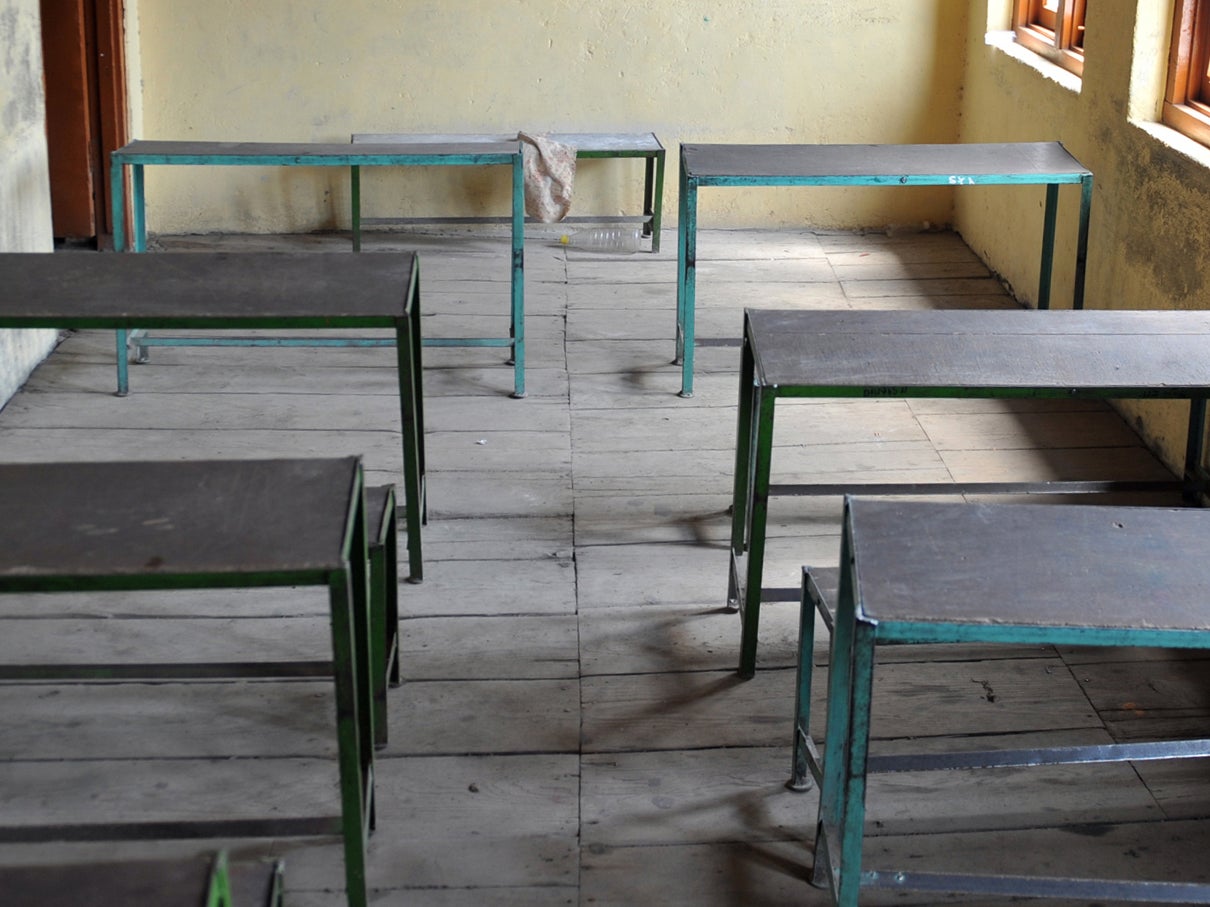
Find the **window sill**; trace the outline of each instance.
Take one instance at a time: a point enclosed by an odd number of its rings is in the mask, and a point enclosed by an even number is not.
[[[1012,31],[993,31],[986,34],[985,43],[1032,69],[1048,80],[1076,94],[1081,93],[1082,83],[1081,77],[1051,62],[1034,52],[1020,45]]]

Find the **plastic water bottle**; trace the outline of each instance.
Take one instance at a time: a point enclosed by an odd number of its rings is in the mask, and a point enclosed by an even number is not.
[[[591,251],[628,254],[637,252],[641,247],[641,226],[611,226],[580,230],[560,237],[560,243],[573,248]]]

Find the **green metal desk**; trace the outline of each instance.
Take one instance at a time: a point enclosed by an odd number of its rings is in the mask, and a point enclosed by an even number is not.
[[[1079,184],[1081,191],[1073,308],[1083,307],[1088,225],[1092,194],[1092,175],[1057,142],[1031,143],[899,145],[784,145],[690,144],[681,146],[679,195],[676,361],[682,364],[682,396],[692,397],[694,364],[697,197],[698,187],[901,186],[939,186],[1046,185],[1046,195],[1037,308],[1049,308],[1059,185]]]
[[[1203,488],[1202,462],[1207,398],[1210,394],[1210,312],[1067,311],[1061,310],[818,311],[746,310],[740,372],[728,603],[743,615],[739,675],[751,678],[755,668],[760,602],[783,597],[783,590],[762,588],[769,497],[776,495],[844,494],[1093,493],[1170,487],[1195,501]],[[856,484],[770,484],[776,400],[792,398],[933,398],[1186,399],[1190,401],[1184,474],[1180,483],[1103,482]]]
[[[651,253],[659,252],[666,151],[653,132],[642,133],[552,133],[548,136],[555,141],[574,146],[579,159],[636,158],[645,159],[645,176],[643,206],[643,235],[651,237]],[[488,143],[517,142],[517,134],[440,134],[374,133],[352,135],[352,142],[385,145]],[[434,223],[501,222],[499,218],[459,218],[385,217],[365,218],[361,216],[360,191],[356,189],[352,204],[354,242],[359,245],[362,224]],[[635,219],[627,216],[577,215],[564,218],[563,223],[587,222],[598,223],[625,222]]]
[[[6,907],[184,907],[282,907],[282,863],[275,862],[230,861],[224,851],[212,858],[156,859],[0,867],[0,887]]]
[[[990,505],[876,501],[846,498],[840,576],[829,672],[827,725],[822,766],[808,735],[796,732],[796,752],[806,748],[821,787],[813,882],[829,888],[835,903],[851,907],[863,887],[1008,896],[1067,898],[1090,902],[1210,903],[1210,885],[1167,882],[861,869],[867,773],[975,769],[1210,757],[1210,739],[1120,743],[1007,750],[869,756],[870,713],[875,647],[881,644],[984,642],[1002,644],[1210,649],[1210,562],[1204,554],[1210,531],[1210,513],[1205,510],[1023,504]],[[795,728],[807,727],[806,704],[800,699]],[[800,654],[809,676],[811,652],[808,638]],[[804,629],[815,615],[804,608]]]
[[[418,259],[412,253],[387,253],[363,256],[319,255],[308,253],[202,253],[147,255],[0,253],[0,328],[113,329],[119,331],[119,396],[128,388],[127,362],[123,354],[125,332],[138,328],[240,330],[269,329],[322,330],[377,327],[394,329],[400,400],[404,500],[410,581],[423,579],[422,526],[425,519],[425,468],[420,325],[420,283]],[[242,343],[245,338],[191,338],[191,343],[217,346]]]
[[[366,906],[365,848],[374,820],[374,732],[365,500],[360,457],[342,459],[0,464],[0,593],[317,586],[329,589],[332,660],[327,668],[335,682],[341,815],[305,831],[343,836],[348,902],[352,907]],[[218,837],[233,833],[280,835],[300,832],[268,818],[258,830],[254,822],[156,823],[157,837]],[[21,666],[38,679],[113,679],[112,665]],[[263,676],[255,665],[234,664],[222,675],[214,665],[199,666],[203,676]],[[185,665],[139,666],[139,676],[180,678]],[[146,836],[147,830],[138,822],[104,826],[116,835]],[[71,837],[57,826],[49,832],[61,841]],[[32,829],[21,827],[26,840],[37,840]]]
[[[511,275],[510,328],[508,337],[470,338],[424,338],[424,345],[450,347],[506,347],[514,372],[514,394],[518,398],[525,396],[524,284],[523,280],[524,206],[522,158],[518,142],[411,145],[357,145],[338,143],[242,143],[137,140],[111,153],[111,179],[115,251],[122,251],[125,243],[124,194],[121,190],[123,167],[130,167],[133,251],[146,251],[144,168],[149,165],[350,167],[355,224],[359,221],[360,168],[379,166],[507,166],[511,168]],[[331,342],[280,339],[272,340],[250,340],[238,345],[337,345]],[[388,345],[391,341],[368,339],[345,339],[339,345],[368,346]],[[137,358],[146,359],[146,346],[155,345],[143,337],[136,348]],[[354,251],[360,251],[360,229],[354,231]],[[173,340],[170,345],[191,345],[186,338]]]

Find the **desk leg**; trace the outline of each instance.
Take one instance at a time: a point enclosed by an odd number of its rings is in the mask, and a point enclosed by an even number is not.
[[[356,672],[357,688],[358,743],[360,752],[364,800],[367,804],[369,828],[374,828],[373,793],[373,752],[375,741],[373,689],[375,685],[374,648],[371,637],[373,626],[371,610],[371,572],[368,537],[368,519],[365,504],[364,479],[356,494],[356,509],[351,536],[350,569],[352,580],[352,609],[354,652],[353,666]]]
[[[1092,199],[1093,177],[1089,175],[1081,180],[1081,194],[1074,289],[1073,308],[1078,310],[1084,307],[1085,284],[1090,211]]]
[[[420,299],[419,275],[412,290],[410,309],[396,325],[396,346],[400,404],[403,466],[403,487],[409,568],[408,581],[416,584],[423,580],[422,526],[426,519],[424,435],[420,322]]]
[[[215,857],[210,871],[205,902],[206,907],[233,907],[229,863],[227,850],[220,850]]]
[[[397,534],[396,500],[393,492],[388,492],[382,523],[378,521],[379,513],[366,514],[375,535],[369,548],[370,610],[370,626],[369,643],[371,651],[374,746],[379,749],[389,742],[387,695],[388,685],[398,685],[398,639]]]
[[[111,221],[113,229],[113,246],[115,252],[123,252],[126,243],[125,204],[126,195],[123,184],[123,165],[119,162],[113,161],[111,156],[110,177],[111,211]]]
[[[117,385],[116,396],[121,397],[128,396],[129,390],[128,334],[126,330],[119,330],[115,331],[116,339],[116,353]]]
[[[765,389],[755,388],[754,395],[757,428],[751,468],[752,476],[750,496],[747,502],[747,527],[748,549],[744,587],[740,592],[740,607],[742,628],[739,676],[745,680],[754,676],[762,591],[772,446],[776,394]]]
[[[352,243],[353,252],[361,252],[361,246],[361,175],[359,166],[351,166],[350,171],[351,221]]]
[[[648,207],[651,214],[651,230],[652,242],[651,253],[659,253],[662,224],[662,215],[665,169],[665,151],[661,150],[656,153],[654,160],[654,186],[649,190]],[[653,161],[649,158],[647,170],[649,184],[651,179]]]
[[[682,385],[680,397],[693,397],[695,290],[696,242],[696,185],[685,177],[682,161],[679,201],[677,316],[676,350],[673,364],[682,364]]]
[[[748,318],[744,318],[744,341],[742,346],[739,379],[739,395],[737,409],[736,454],[733,482],[732,519],[730,549],[731,565],[727,604],[730,609],[739,609],[741,592],[738,574],[739,564],[748,544],[747,530],[751,495],[753,453],[757,441],[753,433],[753,415],[757,393],[754,381],[754,362],[749,341]]]
[[[1043,310],[1050,308],[1050,294],[1053,265],[1058,193],[1058,185],[1053,183],[1046,186],[1046,195],[1037,308]]]
[[[144,200],[144,166],[140,164],[130,164],[131,199],[131,244],[134,252],[146,251],[146,230]],[[125,193],[123,189],[122,173],[123,165],[119,162],[115,162],[111,164],[110,174],[111,208],[114,236],[114,252],[124,251],[126,243],[125,204]]]
[[[133,251],[140,253],[146,251],[146,242],[147,238],[145,212],[144,166],[140,164],[133,164],[130,171],[131,179],[131,201],[133,244]]]
[[[845,785],[851,735],[852,682],[852,660],[855,626],[855,608],[852,560],[846,504],[845,529],[842,539],[839,584],[831,643],[828,676],[826,727],[812,885],[835,888],[836,876],[842,861],[835,847],[842,843],[835,838],[842,833]]]
[[[132,249],[136,252],[144,252],[146,245],[146,232],[144,210],[144,192],[143,165],[131,165],[131,175]],[[122,175],[123,165],[119,162],[113,162],[110,171],[110,184],[115,252],[123,252],[126,246],[125,201]],[[116,396],[123,397],[129,394],[129,367],[128,334],[127,330],[117,330],[116,335]]]
[[[1204,489],[1202,481],[1207,404],[1206,398],[1195,398],[1190,400],[1190,410],[1187,434],[1182,498],[1186,504],[1200,505]]]
[[[856,621],[851,659],[851,700],[847,715],[847,758],[842,765],[843,782],[838,792],[841,799],[841,813],[838,821],[840,854],[839,862],[833,866],[837,904],[855,907],[859,903],[866,786],[874,662],[875,629],[866,621]]]
[[[373,808],[372,746],[367,754],[361,746],[363,720],[359,712],[360,700],[369,692],[364,675],[368,662],[357,662],[357,582],[364,584],[364,576],[359,579],[351,567],[332,575],[330,586],[331,625],[339,755],[339,773],[347,898],[350,907],[368,907],[366,879],[366,844]],[[364,524],[364,509],[357,516]]]
[[[510,336],[512,340],[512,360],[514,368],[514,398],[526,397],[525,378],[524,284],[524,193],[522,155],[518,153],[514,156],[512,174],[512,280]]]
[[[649,156],[644,158],[644,184],[643,205],[642,209],[644,217],[642,235],[648,237],[653,236],[653,222],[654,218],[653,207],[653,190],[655,158]],[[657,251],[653,244],[652,252]]]
[[[811,771],[809,748],[811,744],[810,718],[813,672],[813,655],[815,635],[815,608],[809,592],[809,574],[805,566],[802,572],[800,610],[800,626],[796,678],[796,693],[791,775],[786,787],[799,793],[808,790],[813,786]]]
[[[389,514],[389,527],[384,539],[384,548],[385,557],[383,565],[387,580],[385,607],[386,632],[384,638],[384,646],[386,677],[386,684],[391,687],[398,687],[401,683],[400,649],[399,644],[398,575],[398,543],[397,516],[394,508],[397,503],[392,493],[391,498],[392,510]],[[386,706],[385,691],[384,689],[383,704],[383,724],[386,728],[385,710]]]

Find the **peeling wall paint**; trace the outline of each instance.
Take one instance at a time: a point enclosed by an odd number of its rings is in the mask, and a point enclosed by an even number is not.
[[[45,133],[40,29],[38,0],[0,0],[0,119],[0,252],[49,251],[52,247],[48,166]],[[52,347],[55,336],[53,331],[0,331],[0,405],[7,401]]]
[[[944,142],[956,140],[968,5],[967,0],[811,0],[732,0],[718,4],[686,0],[641,5],[628,0],[377,0],[215,0],[138,0],[143,138],[266,141],[347,141],[352,132],[654,131],[670,151],[664,203],[670,225],[676,221],[676,148],[683,142]],[[297,231],[348,228],[348,176],[339,171],[152,168],[148,170],[149,225],[156,232]],[[815,225],[836,228],[951,220],[952,195],[947,189],[894,191],[720,192],[701,200],[704,225]],[[506,173],[462,168],[429,168],[425,171],[365,173],[367,215],[504,214],[508,209]],[[582,161],[573,212],[635,213],[643,169],[636,162]]]

